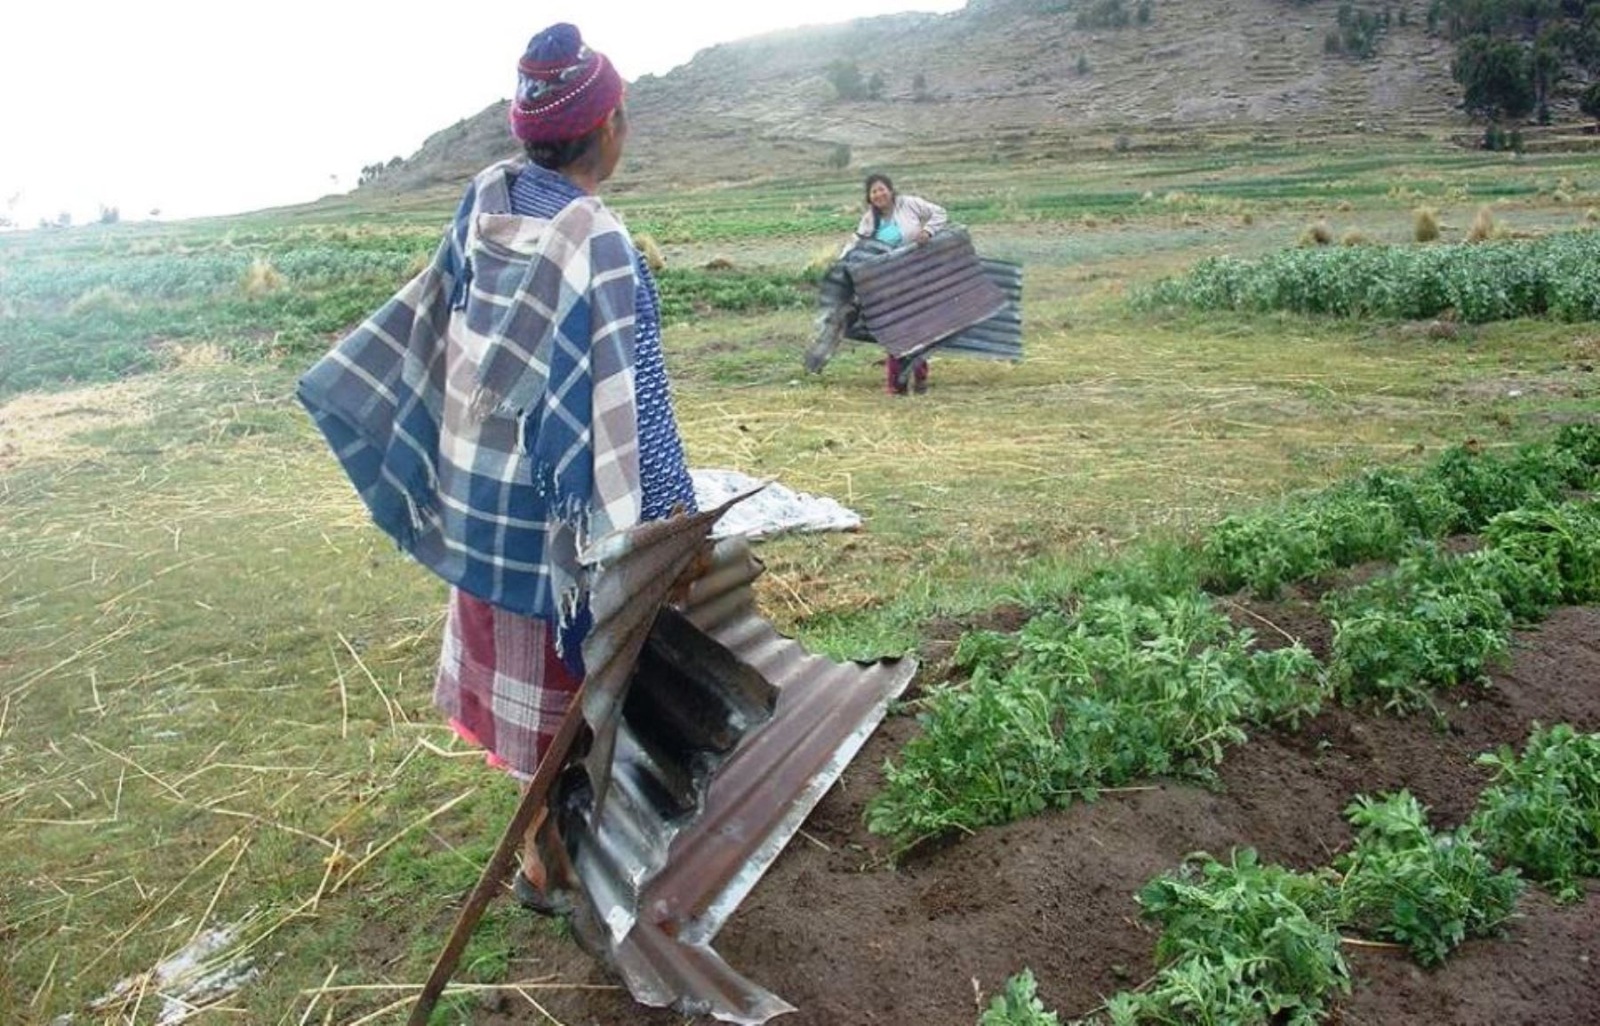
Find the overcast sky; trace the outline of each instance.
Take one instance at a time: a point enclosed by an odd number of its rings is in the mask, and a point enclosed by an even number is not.
[[[554,21],[571,21],[630,78],[665,73],[708,46],[776,29],[910,10],[949,12],[965,6],[963,0],[678,0],[601,0],[515,3],[506,1],[407,4],[369,0],[257,0],[246,3],[174,0],[32,0],[7,5],[0,45],[0,214],[25,227],[67,210],[79,223],[96,215],[100,205],[117,207],[125,219],[230,213],[304,201],[352,188],[362,165],[414,153],[426,136],[512,93],[516,62],[530,34]]]

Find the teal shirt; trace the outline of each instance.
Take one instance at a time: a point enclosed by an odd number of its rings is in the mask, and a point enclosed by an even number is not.
[[[891,246],[898,246],[904,243],[904,237],[898,225],[891,219],[885,219],[879,224],[873,236],[876,240]]]

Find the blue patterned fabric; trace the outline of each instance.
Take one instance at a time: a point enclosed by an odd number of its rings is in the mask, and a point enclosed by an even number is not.
[[[635,387],[640,456],[641,516],[646,520],[667,518],[679,507],[684,512],[696,512],[692,482],[673,411],[663,352],[657,286],[645,260],[635,249],[633,257],[638,279],[635,301],[636,315]],[[530,164],[519,173],[511,186],[511,208],[515,214],[551,218],[584,193],[561,174]],[[466,224],[458,219],[457,234],[464,246]]]
[[[642,511],[634,369],[637,273],[623,226],[592,196],[567,204],[553,220],[510,214],[509,188],[517,167],[508,163],[489,168],[474,181],[465,208],[473,242],[447,234],[432,264],[301,378],[299,394],[376,520],[407,553],[457,587],[491,604],[558,625],[562,653],[576,653],[587,628],[579,552],[588,541],[637,523]]]

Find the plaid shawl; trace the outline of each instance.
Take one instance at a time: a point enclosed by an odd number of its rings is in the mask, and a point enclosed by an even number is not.
[[[462,206],[468,227],[464,248],[448,235],[429,266],[301,378],[299,394],[379,526],[410,555],[450,583],[497,607],[558,623],[562,653],[575,652],[587,628],[586,597],[577,554],[589,542],[640,520],[641,497],[634,384],[635,274],[626,232],[597,198],[577,199],[551,220],[509,214],[509,180],[517,165],[508,161],[480,173]]]

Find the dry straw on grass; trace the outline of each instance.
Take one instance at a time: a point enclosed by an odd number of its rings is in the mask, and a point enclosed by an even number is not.
[[[812,250],[801,275],[808,279],[822,277],[831,267],[838,258],[838,247],[830,244]]]
[[[124,313],[133,310],[135,305],[128,295],[108,285],[99,285],[90,289],[79,296],[68,306],[67,313],[71,316]]]
[[[1344,233],[1340,240],[1341,245],[1347,247],[1370,245],[1375,241],[1370,236],[1358,229],[1352,229]]]

